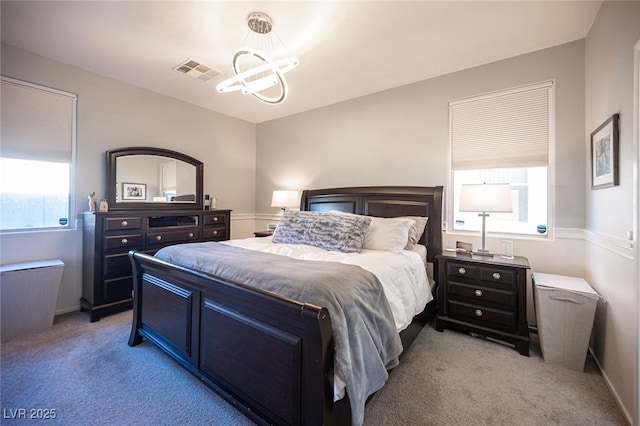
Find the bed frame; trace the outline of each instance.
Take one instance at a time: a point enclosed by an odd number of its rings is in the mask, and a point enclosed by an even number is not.
[[[134,346],[147,339],[162,349],[181,365],[257,424],[351,425],[351,418],[348,396],[333,403],[333,337],[331,323],[327,309],[293,300],[240,283],[229,282],[211,275],[172,264],[132,250],[129,254],[132,262],[134,278],[134,313],[129,345]],[[381,217],[414,216],[428,216],[429,220],[421,243],[428,247],[428,261],[436,265],[435,257],[442,250],[442,191],[441,187],[355,187],[303,191],[300,210],[315,211],[337,210]],[[400,334],[405,350],[428,320],[426,312],[414,318],[414,323]]]

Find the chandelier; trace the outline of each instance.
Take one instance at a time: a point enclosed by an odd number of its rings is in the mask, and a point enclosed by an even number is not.
[[[296,57],[287,56],[277,60],[279,53],[286,52],[285,48],[278,52],[279,44],[283,49],[284,45],[272,29],[273,25],[272,19],[266,14],[259,12],[249,14],[247,20],[250,31],[244,44],[256,47],[243,47],[235,52],[232,63],[234,75],[216,85],[217,92],[224,93],[239,91],[244,94],[249,94],[268,104],[280,104],[286,99],[288,92],[288,86],[284,74],[296,67],[299,61]]]

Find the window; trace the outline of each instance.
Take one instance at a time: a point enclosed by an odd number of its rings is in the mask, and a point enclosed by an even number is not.
[[[72,197],[75,144],[75,123],[76,95],[8,78],[3,76],[1,82],[2,96],[0,102],[1,133],[0,160],[0,231],[32,230],[47,228],[69,228],[72,224]]]
[[[507,233],[530,234],[545,233],[548,222],[548,171],[552,116],[551,100],[553,84],[549,82],[451,102],[449,103],[450,117],[451,158],[453,191],[453,229],[463,231],[480,231],[481,219],[477,213],[459,212],[458,204],[462,185],[472,183],[509,183],[511,187],[513,213],[492,213],[487,223],[487,231]]]

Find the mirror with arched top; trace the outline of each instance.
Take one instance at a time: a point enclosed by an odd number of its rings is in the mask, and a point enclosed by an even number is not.
[[[139,210],[143,209],[178,210],[201,210],[203,206],[203,163],[192,157],[178,152],[160,148],[140,147],[133,147],[107,151],[107,200],[109,204],[109,210]]]

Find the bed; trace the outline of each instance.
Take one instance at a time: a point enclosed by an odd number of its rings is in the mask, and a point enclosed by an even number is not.
[[[258,424],[360,424],[364,406],[359,402],[364,396],[349,394],[353,387],[339,387],[346,371],[340,371],[342,349],[334,351],[345,338],[340,336],[344,327],[334,308],[298,300],[290,294],[272,291],[271,287],[257,287],[242,275],[223,274],[227,267],[218,265],[207,271],[188,261],[179,262],[173,257],[165,255],[165,260],[139,252],[130,252],[134,275],[134,312],[129,345],[134,346],[146,339],[154,343],[195,376]],[[300,212],[330,212],[334,216],[346,213],[380,218],[428,217],[424,232],[417,245],[426,247],[425,261],[430,269],[436,267],[435,257],[442,250],[442,187],[352,187],[303,191]],[[433,312],[435,301],[430,301],[422,312],[402,324],[398,340],[406,350]],[[235,250],[244,250],[242,257],[248,269],[254,264],[252,255],[243,244],[256,244],[267,248],[272,243],[266,239],[261,241],[221,244],[215,249],[228,253],[229,263],[233,263]],[[255,266],[263,271],[261,280],[272,276],[270,267]],[[383,312],[385,307],[376,306],[372,310]],[[176,253],[173,246],[165,251]],[[287,237],[283,230],[278,238]],[[261,258],[255,257],[258,266]]]

